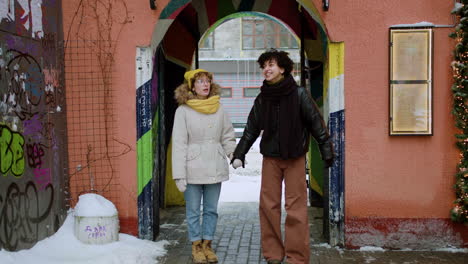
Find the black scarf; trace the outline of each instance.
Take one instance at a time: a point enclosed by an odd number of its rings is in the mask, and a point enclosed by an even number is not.
[[[298,148],[302,148],[302,139],[303,125],[300,117],[299,98],[297,90],[298,86],[292,75],[289,74],[280,82],[273,84],[268,84],[265,79],[262,86],[260,94],[264,100],[263,117],[263,127],[264,129],[263,136],[267,139],[275,134],[275,130],[279,128],[279,141],[281,158],[283,159],[294,158],[293,154],[298,152]],[[274,122],[275,115],[274,112],[279,104],[279,120]],[[279,121],[279,127],[274,127],[273,124]]]

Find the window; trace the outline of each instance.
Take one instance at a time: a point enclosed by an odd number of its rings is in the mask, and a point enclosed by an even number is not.
[[[255,49],[278,48],[291,48],[298,49],[298,44],[296,40],[293,35],[289,32],[287,28],[274,21],[261,18],[250,18],[246,17],[242,19],[242,41],[243,49]]]
[[[422,29],[390,29],[390,118],[390,135],[432,135],[432,29]]]
[[[220,93],[220,97],[225,98],[232,98],[232,87],[222,87]]]
[[[282,26],[278,25],[279,27],[280,34],[279,35],[279,44],[278,48],[292,48],[297,49],[299,48],[298,44],[296,40],[293,36],[288,30],[288,29]]]
[[[202,38],[199,45],[199,49],[210,50],[214,49],[214,31],[207,36],[202,37]]]
[[[243,90],[244,97],[257,97],[257,96],[260,92],[260,87],[244,87]]]

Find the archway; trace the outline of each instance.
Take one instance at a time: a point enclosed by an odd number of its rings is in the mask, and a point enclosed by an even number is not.
[[[335,143],[335,149],[340,150],[339,154],[343,153],[344,127],[340,117],[333,118],[333,105],[330,94],[338,89],[330,89],[329,85],[335,73],[340,74],[336,67],[342,67],[329,62],[335,53],[342,54],[342,45],[337,47],[329,41],[324,24],[321,20],[316,9],[310,1],[296,1],[292,0],[276,1],[238,1],[236,6],[233,1],[196,0],[192,1],[171,1],[162,12],[154,32],[150,48],[143,48],[138,51],[144,57],[153,59],[145,74],[140,74],[137,97],[138,123],[138,203],[140,236],[151,239],[158,235],[159,221],[159,206],[164,206],[166,168],[170,169],[166,159],[174,114],[176,106],[173,101],[173,88],[183,82],[183,73],[190,67],[194,53],[197,54],[198,42],[202,34],[222,21],[227,17],[248,12],[267,15],[283,22],[295,35],[300,36],[303,49],[308,65],[322,64],[323,90],[317,94],[315,99],[323,102],[324,115],[336,128],[329,128],[339,134],[333,136]],[[322,189],[325,198],[326,212],[325,228],[330,235],[330,242],[334,245],[343,243],[343,231],[343,157],[335,162],[329,177],[326,170]],[[304,68],[302,71],[301,83],[305,84]],[[338,97],[342,98],[342,90],[338,90]],[[317,172],[321,168],[310,168]],[[306,65],[304,60],[300,65]],[[308,72],[309,77],[314,73]]]

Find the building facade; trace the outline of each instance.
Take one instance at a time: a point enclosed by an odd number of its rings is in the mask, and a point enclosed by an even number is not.
[[[263,74],[257,62],[259,55],[270,48],[283,50],[289,53],[295,64],[295,69],[293,73],[299,82],[300,61],[298,39],[289,31],[287,27],[269,17],[246,13],[241,15],[229,16],[220,21],[220,24],[211,31],[207,31],[200,41],[199,54],[199,67],[214,73],[215,80],[223,88],[221,94],[221,101],[232,121],[236,127],[243,127],[246,123],[249,112],[263,82]]]
[[[220,46],[217,54],[207,56],[199,42],[205,34],[221,29],[221,34],[238,34],[236,27],[222,28],[235,17],[263,17],[279,22],[289,30],[304,50],[305,58],[294,58],[309,71],[298,76],[306,76],[314,96],[321,105],[333,140],[337,157],[331,169],[325,173],[323,185],[325,228],[330,244],[353,248],[364,246],[422,249],[450,246],[466,247],[468,239],[466,225],[452,221],[449,215],[456,197],[453,187],[460,155],[454,144],[457,131],[451,111],[453,74],[451,66],[456,41],[447,36],[455,30],[456,20],[451,11],[459,5],[458,1],[435,0],[353,1],[291,0],[265,1],[183,0],[132,1],[124,0],[109,1],[107,6],[96,0],[26,1],[2,1],[1,68],[12,82],[4,82],[0,88],[1,134],[0,227],[4,228],[6,192],[16,189],[28,201],[38,204],[39,214],[19,216],[16,226],[20,229],[32,219],[44,221],[35,227],[42,232],[21,246],[0,231],[1,248],[17,249],[30,246],[34,241],[50,234],[61,223],[61,200],[73,207],[81,193],[96,192],[112,201],[118,208],[121,231],[152,240],[158,236],[160,209],[181,197],[170,178],[170,137],[176,104],[173,99],[173,89],[183,82],[183,73],[191,68],[197,53],[199,65],[215,71],[215,79],[225,87],[233,86],[232,96],[247,101],[244,91],[254,92],[262,79],[254,60],[259,53]],[[57,66],[57,52],[47,52],[52,44],[47,37],[55,35],[57,40],[63,39],[63,67]],[[222,99],[235,123],[245,121],[245,110]],[[252,31],[246,45],[257,48],[256,35]],[[25,104],[18,107],[10,91],[21,91],[15,98]],[[42,133],[33,133],[33,123],[43,127]],[[16,159],[11,159],[13,145],[17,147]],[[319,164],[321,157],[310,157],[313,164]],[[62,70],[66,73],[62,81],[57,77]],[[6,228],[10,233],[27,231]],[[27,112],[30,119],[20,119]],[[62,183],[70,189],[61,190]]]
[[[327,230],[331,245],[341,245],[351,248],[369,245],[393,248],[431,248],[447,245],[466,246],[467,234],[464,225],[450,221],[450,213],[455,196],[454,189],[458,152],[454,145],[456,129],[450,112],[452,75],[450,65],[455,42],[447,36],[454,30],[454,17],[451,13],[456,1],[384,1],[377,4],[373,1],[273,1],[155,1],[155,10],[143,2],[119,1],[126,7],[115,11],[122,29],[115,31],[111,91],[115,111],[110,111],[117,123],[107,141],[113,142],[115,153],[107,161],[112,167],[111,181],[109,198],[117,204],[123,230],[150,239],[158,235],[158,208],[167,205],[169,195],[177,196],[170,180],[170,155],[167,151],[170,142],[173,114],[177,107],[172,98],[173,89],[182,82],[184,72],[191,67],[201,37],[222,23],[227,17],[248,14],[271,17],[285,25],[302,43],[306,56],[304,64],[320,66],[314,82],[321,82],[323,111],[335,144],[337,160],[324,179],[326,203]],[[393,49],[393,38],[406,35],[395,35],[400,27],[408,29],[423,29],[431,32],[420,35],[417,49],[433,56],[411,72],[418,78],[409,82],[415,89],[390,92],[405,84],[404,65],[424,61],[421,52],[404,56],[412,47],[404,48],[411,40],[399,37],[401,49]],[[76,22],[72,19],[79,1],[68,1],[64,6],[64,28],[75,28]],[[224,49],[222,56],[234,56],[233,50]],[[420,111],[423,111],[422,131],[419,125]],[[404,55],[390,58],[390,52]],[[411,105],[418,106],[418,111],[411,111]],[[245,58],[255,58],[253,54],[245,54]],[[399,96],[403,96],[400,101],[391,101]],[[243,68],[255,68],[252,63]],[[319,163],[317,156],[311,163]],[[78,185],[71,181],[71,189]],[[399,70],[402,75],[392,76]],[[328,10],[322,7],[329,2]],[[426,76],[416,76],[425,71]],[[82,20],[81,31],[86,21]],[[233,32],[231,27],[224,32]]]

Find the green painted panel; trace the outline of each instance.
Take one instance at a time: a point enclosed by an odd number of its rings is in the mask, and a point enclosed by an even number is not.
[[[237,11],[233,5],[232,1],[228,1],[218,0],[218,9],[217,20],[218,20],[233,13],[237,13],[235,12]]]
[[[137,142],[137,166],[138,170],[137,174],[138,180],[138,195],[140,195],[143,189],[148,183],[152,178],[153,164],[152,141],[152,134],[151,129],[141,137]]]
[[[314,189],[317,193],[322,194],[323,192],[323,169],[324,165],[321,156],[318,144],[315,140],[316,139],[311,138],[310,142],[309,157],[309,170],[310,168],[309,174],[311,178],[311,183],[314,182],[317,184],[311,184],[312,189]]]
[[[171,0],[161,13],[160,15],[160,19],[166,19],[171,16],[174,12],[187,3],[191,1],[192,0]]]

